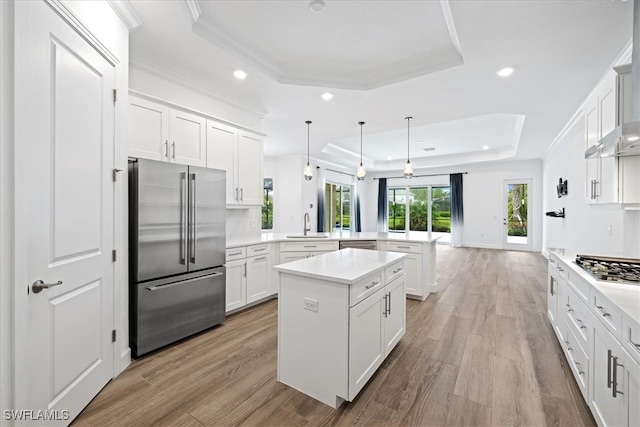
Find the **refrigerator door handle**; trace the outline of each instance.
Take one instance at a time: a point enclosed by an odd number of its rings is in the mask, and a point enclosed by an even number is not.
[[[196,175],[194,172],[191,176],[191,217],[192,215],[191,228],[192,231],[191,236],[191,253],[190,255],[191,263],[196,263],[197,241],[197,215],[196,184]]]
[[[181,185],[180,212],[180,264],[185,264],[187,256],[187,187],[187,180],[186,173],[180,173]]]
[[[202,279],[202,277],[197,277],[195,278],[181,281],[177,282],[173,282],[168,284],[151,286],[144,288],[150,291],[156,291],[166,289],[177,286],[183,285]],[[206,277],[213,277],[225,274],[221,272],[214,272]]]

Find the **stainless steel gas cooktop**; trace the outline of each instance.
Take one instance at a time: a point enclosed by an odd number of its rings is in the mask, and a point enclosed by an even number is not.
[[[598,280],[618,282],[637,284],[640,285],[640,259],[619,258],[587,255],[576,255],[576,263],[592,275]]]

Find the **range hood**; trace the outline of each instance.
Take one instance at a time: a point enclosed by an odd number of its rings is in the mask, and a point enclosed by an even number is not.
[[[620,157],[627,156],[640,156],[640,0],[634,0],[633,23],[633,40],[631,74],[631,100],[630,104],[631,110],[630,121],[619,124],[615,129],[605,136],[595,145],[589,148],[585,153],[585,159],[601,157],[614,156]]]

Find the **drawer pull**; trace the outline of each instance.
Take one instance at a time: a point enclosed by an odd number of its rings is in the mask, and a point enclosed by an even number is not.
[[[567,345],[567,350],[569,351],[573,351],[573,350],[570,346],[570,342],[567,340],[565,340],[565,344]]]
[[[264,256],[259,257],[255,258],[254,257],[253,262],[254,262],[262,260],[264,260],[268,257]]]
[[[603,306],[600,306],[596,305],[596,309],[597,308],[600,310],[601,314],[603,317],[607,317],[610,316],[610,313],[605,312],[603,308]]]
[[[305,245],[304,248],[315,248],[318,246],[316,245]]]
[[[629,341],[634,347],[635,345],[636,350],[640,350],[640,344],[636,343],[632,340],[632,330],[633,329],[629,328]]]
[[[265,251],[267,249],[265,248],[257,248],[259,249],[254,249],[254,253],[255,252]]]
[[[611,378],[612,374],[612,367],[611,363],[612,355],[612,351],[608,349],[607,368],[607,388],[611,388],[612,382]]]
[[[400,245],[396,246],[397,248],[406,249],[411,249],[411,247],[407,246],[401,246]]]
[[[228,256],[231,256],[242,255],[242,252],[236,252],[232,253],[229,253]]]
[[[395,274],[403,270],[401,269],[403,268],[399,268],[397,269],[392,271],[393,274]]]
[[[371,285],[367,285],[366,284],[365,289],[367,289],[367,290],[372,288],[379,284],[379,282],[377,281],[375,281],[370,284]]]
[[[562,272],[565,270],[563,269],[559,266],[557,267],[558,271]]]
[[[584,370],[582,370],[581,365],[579,362],[575,362],[575,364],[578,369],[578,371],[579,375],[583,375],[584,374]]]

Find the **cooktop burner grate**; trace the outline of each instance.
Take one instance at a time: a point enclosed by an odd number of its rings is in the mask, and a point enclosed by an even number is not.
[[[632,283],[640,284],[640,259],[632,259],[618,258],[584,255],[576,255],[576,263],[592,275],[599,280]]]

